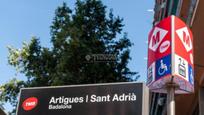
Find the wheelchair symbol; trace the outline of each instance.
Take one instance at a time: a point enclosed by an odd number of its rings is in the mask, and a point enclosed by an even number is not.
[[[194,81],[192,69],[190,69],[190,80],[191,84],[194,84]]]
[[[168,71],[167,65],[163,63],[163,60],[160,61],[160,66],[158,70],[158,74],[161,75],[162,75],[167,71]]]

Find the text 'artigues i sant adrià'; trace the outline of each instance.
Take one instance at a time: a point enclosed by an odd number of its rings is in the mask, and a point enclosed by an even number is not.
[[[64,96],[54,97],[54,96],[50,98],[48,108],[49,110],[53,110],[68,109],[72,109],[74,104],[91,103],[102,103],[107,102],[105,103],[110,102],[127,102],[136,101],[137,97],[136,99],[136,94],[134,93],[124,93],[122,94],[115,94],[111,95],[109,94],[101,96],[93,94],[91,95],[87,95],[79,97],[80,96],[72,97],[68,97]]]

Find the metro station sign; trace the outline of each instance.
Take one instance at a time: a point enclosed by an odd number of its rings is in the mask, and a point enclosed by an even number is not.
[[[77,85],[63,86],[41,87],[29,88],[25,88],[21,89],[20,94],[18,106],[16,115],[128,115],[149,115],[149,89],[144,83],[128,82],[124,82],[122,83],[118,83],[96,84]]]
[[[193,86],[194,84],[194,80],[193,75],[194,77],[193,56],[193,38],[192,34],[190,30],[182,20],[174,16],[169,16],[161,21],[156,25],[153,28],[150,32],[148,38],[148,59],[147,80],[147,84],[152,91],[155,92],[166,93],[166,83],[173,82],[179,85],[179,89],[174,93],[186,93],[193,92],[194,90]]]

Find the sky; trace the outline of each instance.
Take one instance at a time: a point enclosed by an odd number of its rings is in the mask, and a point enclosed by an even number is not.
[[[35,36],[39,38],[42,46],[50,47],[50,26],[52,22],[54,15],[55,9],[59,6],[64,2],[66,2],[68,6],[72,9],[74,9],[75,0],[1,0],[0,3],[0,53],[1,51],[0,60],[0,85],[4,84],[10,80],[15,77],[18,79],[25,79],[24,75],[20,74],[16,72],[14,67],[10,66],[8,63],[8,51],[7,46],[12,46],[16,48],[22,48],[22,42],[29,42],[32,36]],[[152,10],[154,6],[154,0],[102,0],[103,4],[107,6],[107,10],[112,8],[115,16],[119,16],[124,19],[123,24],[125,25],[123,31],[123,32],[127,32],[130,39],[134,46],[131,47],[131,53],[130,55],[132,59],[129,63],[129,68],[133,71],[139,72],[140,77],[138,81],[141,82],[145,82],[146,78],[147,60],[147,41],[148,33],[152,27],[153,15]]]

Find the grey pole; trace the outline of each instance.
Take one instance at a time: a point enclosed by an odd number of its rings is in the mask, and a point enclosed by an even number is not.
[[[175,106],[174,93],[174,88],[172,87],[173,88],[168,88],[167,91],[167,115],[175,115]]]
[[[174,97],[175,91],[178,86],[174,83],[168,83],[167,86],[167,115],[175,115],[175,102]]]

